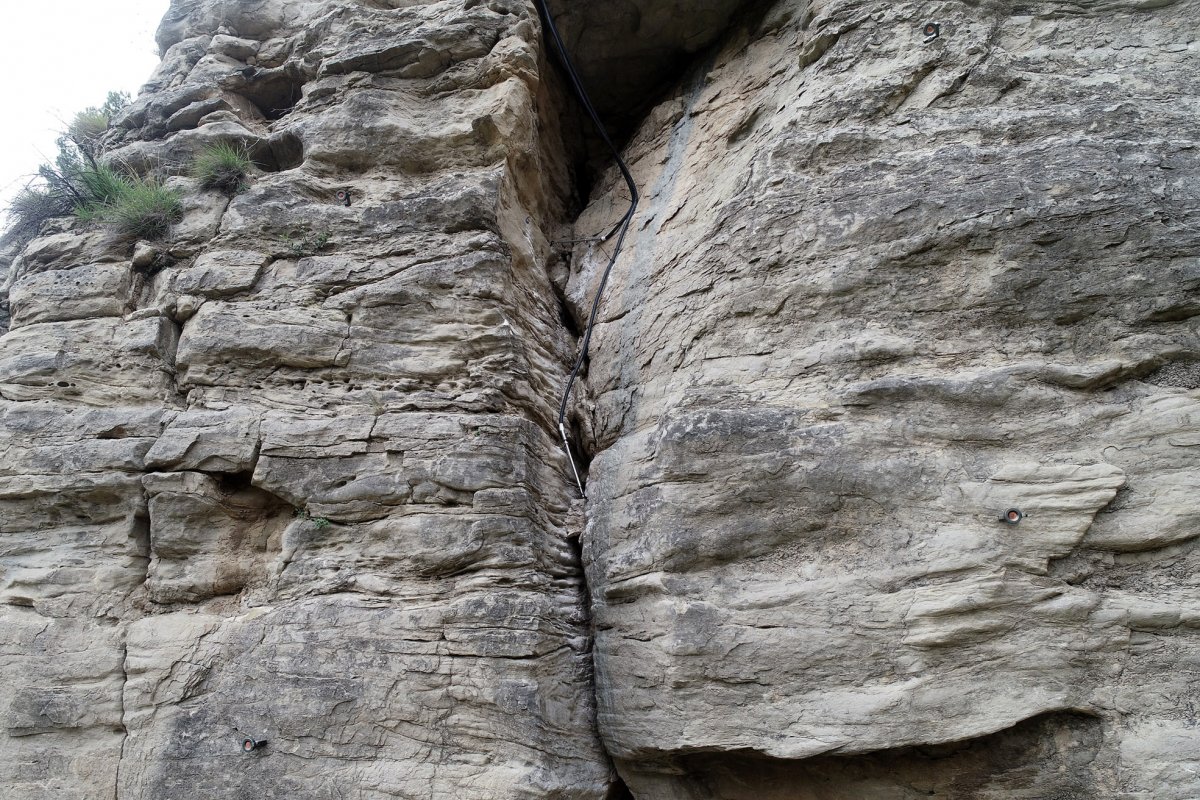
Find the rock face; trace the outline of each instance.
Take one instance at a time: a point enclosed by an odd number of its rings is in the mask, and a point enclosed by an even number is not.
[[[638,798],[1191,798],[1200,795],[1195,663],[1200,656],[1200,494],[1200,397],[1196,391],[1200,267],[1200,126],[1193,101],[1200,73],[1197,2],[940,6],[932,19],[925,3],[782,2],[729,36],[645,122],[627,149],[645,198],[595,339],[589,382],[593,404],[580,415],[594,443],[585,551],[594,603],[600,732]],[[605,229],[622,200],[615,174],[580,220],[578,235]],[[580,308],[604,253],[580,245],[570,295]],[[1025,513],[1015,526],[998,520],[1009,507]],[[938,22],[941,37],[925,43],[924,23]]]
[[[547,82],[536,12],[523,2],[410,4],[176,2],[161,30],[162,66],[109,136],[110,157],[184,173],[191,156],[212,141],[242,142],[266,169],[232,200],[177,176],[188,212],[166,242],[137,246],[63,223],[16,254],[9,273],[12,330],[1,340],[0,379],[5,427],[0,530],[0,795],[6,798],[456,797],[603,798],[613,771],[595,735],[589,633],[577,545],[582,520],[550,420],[572,345],[545,263],[570,187],[554,120],[564,101]],[[250,756],[240,752],[245,735],[268,742]]]
[[[732,19],[752,5],[751,0],[606,0],[602,2],[570,2],[566,0],[547,0],[546,4],[589,92],[589,97],[611,128],[633,124],[674,81],[683,67],[725,33]]]
[[[550,4],[607,114],[648,107],[626,147],[645,200],[615,272],[571,418],[590,466],[585,504],[555,439],[558,398],[609,243],[561,244],[606,231],[625,208],[615,169],[581,203],[573,103],[558,79],[531,1],[175,0],[158,34],[163,64],[107,137],[108,157],[173,174],[187,213],[165,241],[133,243],[65,219],[0,250],[12,327],[0,340],[0,794],[7,800],[542,798],[553,800],[1189,799],[1200,795],[1200,550],[1200,182],[1200,1],[923,5],[827,0]],[[183,177],[192,156],[214,141],[244,144],[263,169],[232,199]],[[650,94],[669,69],[688,67],[664,98]]]

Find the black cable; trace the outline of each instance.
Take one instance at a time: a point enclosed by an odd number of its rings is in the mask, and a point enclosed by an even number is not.
[[[586,495],[570,446],[565,424],[568,402],[575,382],[587,357],[589,346],[603,293],[612,270],[621,251],[640,198],[635,181],[619,150],[612,141],[581,80],[563,42],[559,31],[544,0],[535,0],[546,29],[549,33],[576,96],[588,114],[602,139],[613,155],[617,165],[630,191],[630,207],[615,227],[599,240],[604,242],[616,234],[615,246],[602,276],[594,298],[579,353],[564,389],[558,416],[559,430],[581,494]]]

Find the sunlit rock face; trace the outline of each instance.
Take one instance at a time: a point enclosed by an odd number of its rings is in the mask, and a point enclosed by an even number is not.
[[[629,197],[615,169],[592,185],[571,99],[528,0],[174,0],[157,36],[163,63],[106,135],[106,159],[162,175],[183,195],[184,217],[161,242],[134,242],[66,217],[0,247],[5,296],[0,360],[0,795],[7,800],[441,799],[652,800],[1188,800],[1199,796],[1200,526],[1200,146],[1200,1],[1086,3],[662,2],[549,3],[607,121],[632,133],[624,151],[644,198],[612,280],[569,420],[588,484],[583,502],[557,439],[557,403],[611,242],[582,241],[612,228]],[[188,174],[193,156],[217,142],[244,146],[258,166],[237,195],[202,189]]]

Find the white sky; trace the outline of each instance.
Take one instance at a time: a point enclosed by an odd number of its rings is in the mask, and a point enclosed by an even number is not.
[[[102,104],[110,90],[124,90],[136,97],[138,88],[148,79],[159,61],[153,33],[170,5],[167,0],[0,0],[0,224],[9,200],[45,160],[53,159],[57,134],[77,111]]]

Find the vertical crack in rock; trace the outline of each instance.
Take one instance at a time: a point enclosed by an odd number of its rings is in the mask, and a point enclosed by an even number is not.
[[[545,3],[539,0],[538,5],[544,28],[545,38],[551,42],[578,102],[585,110],[594,131],[603,141],[621,175],[629,194],[629,203],[618,223],[598,241],[608,242],[611,249],[607,262],[600,275],[578,346],[578,352],[562,392],[557,421],[562,443],[580,494],[586,496],[583,479],[567,428],[567,417],[574,389],[588,358],[590,344],[603,298],[604,290],[622,250],[638,208],[639,192],[620,151],[613,142],[580,77],[571,54],[567,49],[557,25]]]
[[[628,110],[613,124],[645,201],[602,307],[577,420],[591,482],[587,505],[578,500],[555,431],[556,403],[604,257],[602,243],[576,242],[571,260],[555,262],[556,246],[610,229],[627,203],[617,170],[602,168],[550,63],[532,2],[453,3],[175,0],[159,32],[162,64],[105,135],[106,157],[161,176],[184,196],[184,218],[159,242],[123,242],[77,219],[49,220],[32,240],[0,243],[6,307],[0,365],[0,794],[13,800],[190,797],[396,797],[753,800],[1023,796],[1196,798],[1198,643],[1195,475],[1200,468],[1195,327],[1200,199],[1186,177],[1200,172],[1195,27],[1200,1],[950,5],[835,1],[551,3],[604,111]],[[187,178],[193,157],[216,142],[244,146],[262,165],[232,199]],[[249,755],[237,747],[241,732],[270,743]]]
[[[129,681],[128,660],[127,646],[122,648],[121,670],[122,674],[119,691],[121,728],[122,736],[120,747],[118,752],[111,798],[115,800],[120,800],[121,792],[121,770],[126,758],[125,750],[129,735],[129,731],[125,718],[126,712],[124,698],[125,689]]]
[[[598,327],[588,382],[593,448],[584,550],[592,594],[600,735],[635,795],[662,798],[861,796],[864,764],[888,796],[1006,797],[1043,791],[1038,769],[1060,758],[1062,796],[1105,796],[1129,790],[1182,800],[1200,791],[1184,752],[1197,741],[1183,697],[1196,683],[1170,666],[1194,657],[1200,616],[1194,598],[1196,504],[1186,501],[1178,470],[1195,470],[1196,396],[1179,367],[1158,375],[1163,363],[1191,363],[1198,346],[1186,300],[1195,278],[1197,197],[1176,190],[1175,170],[1194,169],[1200,128],[1177,104],[1196,90],[1198,73],[1185,30],[1195,1],[1147,8],[1124,2],[1080,14],[1063,4],[940,10],[931,21],[918,6],[834,2],[777,2],[644,117],[625,150],[647,200]],[[622,198],[612,172],[598,181],[574,236],[601,229]],[[917,767],[881,754],[971,742],[972,763],[935,757]],[[600,261],[578,247],[567,296],[581,307]],[[1090,81],[1116,52],[1137,52],[1102,89]],[[1164,126],[1185,131],[1181,141],[1145,134]],[[1124,485],[1133,488],[1118,509],[1101,514]],[[1011,506],[1026,514],[1015,526],[998,519]],[[933,20],[943,35],[926,43],[921,29]],[[1153,233],[1128,221],[1153,218]]]

